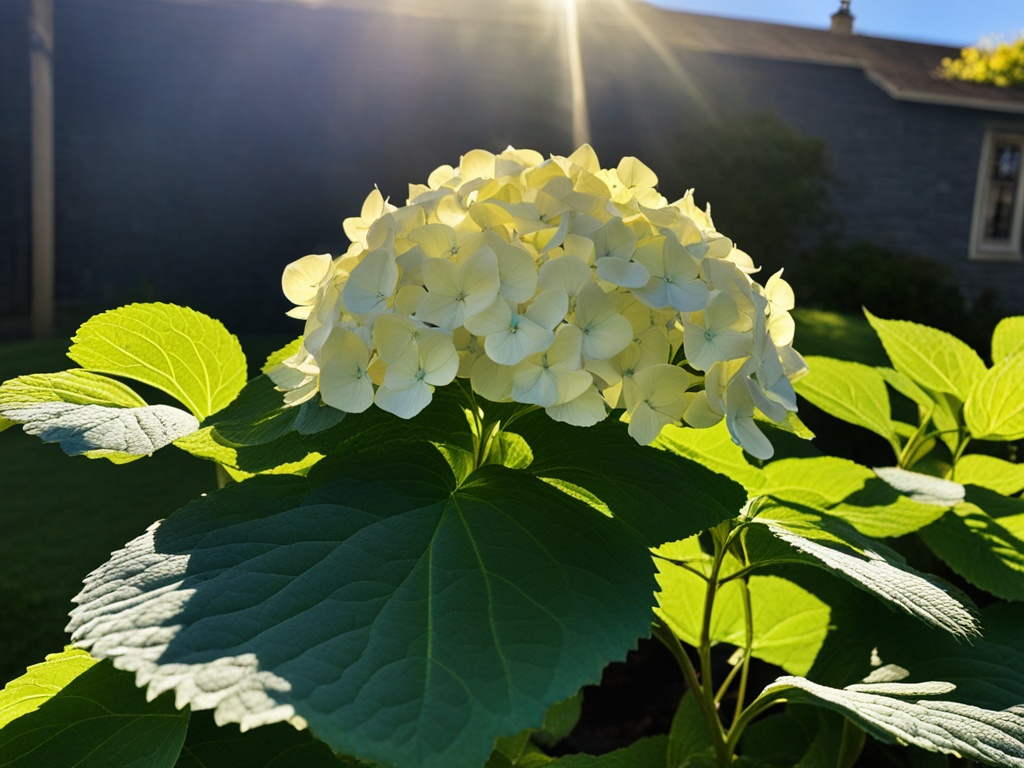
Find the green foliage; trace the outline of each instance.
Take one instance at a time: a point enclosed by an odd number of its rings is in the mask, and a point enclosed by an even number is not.
[[[34,407],[104,408],[120,417],[148,405],[116,376],[158,387],[190,409],[194,425],[174,445],[226,468],[238,481],[189,503],[132,540],[86,578],[69,626],[76,649],[47,659],[0,693],[0,766],[48,764],[282,768],[287,765],[503,768],[653,768],[854,764],[866,738],[1008,766],[1024,766],[1024,636],[1019,611],[999,604],[980,613],[961,589],[928,572],[929,560],[900,550],[912,538],[965,582],[1000,598],[1024,601],[1024,473],[1004,448],[1024,435],[1024,325],[1012,317],[996,326],[990,365],[954,336],[916,323],[866,316],[891,364],[814,357],[798,392],[830,415],[885,439],[895,466],[870,469],[845,458],[804,452],[765,463],[746,456],[725,428],[665,428],[654,447],[639,446],[616,419],[583,429],[555,422],[532,406],[483,402],[455,385],[438,390],[412,423],[377,408],[343,415],[314,398],[288,409],[266,374],[240,385],[234,339],[206,317],[162,305],[134,306],[96,317],[81,329],[71,352],[84,369],[13,379],[0,386],[0,412],[32,428]],[[603,755],[551,754],[580,718],[580,691],[652,630],[675,657],[688,685],[669,732]],[[751,659],[779,668],[781,675],[758,695],[752,688]],[[723,673],[714,646],[735,647]],[[96,438],[89,451],[115,450],[109,438]],[[184,345],[181,329],[203,342]]]
[[[990,84],[1001,87],[1024,87],[1024,37],[1013,42],[1001,41],[983,42],[977,46],[963,48],[958,58],[943,58],[941,65],[941,75],[948,79]]]
[[[653,567],[644,547],[619,523],[520,473],[491,465],[478,470],[459,486],[440,453],[428,444],[408,444],[404,450],[355,456],[313,471],[308,479],[251,480],[190,505],[135,542],[89,579],[71,623],[74,641],[106,656],[116,645],[122,665],[141,674],[153,690],[177,689],[179,698],[201,708],[216,708],[218,719],[251,726],[298,717],[335,750],[399,765],[482,765],[496,737],[541,719],[547,707],[596,679],[607,660],[622,656],[648,626]],[[109,603],[104,595],[125,588],[138,595],[131,609]],[[178,627],[164,638],[159,664],[153,664],[154,634],[162,625]],[[166,587],[180,582],[187,604]],[[211,655],[210,663],[189,661]]]
[[[8,683],[0,694],[0,729],[17,718],[34,711],[56,694],[75,678],[97,662],[84,651],[68,647],[61,653],[48,655],[44,662],[31,666],[24,675]]]
[[[229,404],[243,387],[246,377],[246,364],[239,342],[219,322],[192,310],[174,305],[153,303],[132,305],[96,315],[80,327],[67,355],[86,370],[128,378],[154,387],[167,393],[183,404],[201,421]]]
[[[47,669],[30,671],[29,676],[45,675],[48,687],[61,687],[56,691],[46,690],[47,699],[36,710],[24,713],[0,729],[0,765],[12,768],[36,768],[40,766],[73,765],[82,768],[105,768],[114,765],[130,768],[173,768],[183,745],[189,717],[188,712],[176,710],[172,699],[167,696],[148,702],[145,692],[137,688],[131,675],[114,669],[109,661],[92,665],[72,678],[62,671],[50,676]],[[58,664],[59,660],[51,660],[45,664]]]

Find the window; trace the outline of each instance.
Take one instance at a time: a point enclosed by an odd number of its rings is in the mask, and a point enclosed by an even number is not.
[[[1020,260],[1024,255],[1022,251],[1022,229],[1024,225],[1024,135],[1005,134],[990,131],[985,134],[977,182],[971,238],[971,258],[987,260]]]

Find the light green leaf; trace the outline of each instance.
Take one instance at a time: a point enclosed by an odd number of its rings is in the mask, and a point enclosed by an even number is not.
[[[929,548],[957,573],[976,586],[1001,598],[1011,600],[1024,600],[1024,542],[975,504],[968,501],[957,505],[938,520],[920,531],[920,535]]]
[[[753,617],[753,638],[752,655],[796,674],[805,674],[810,668],[828,633],[830,610],[826,604],[799,586],[780,577],[755,575],[748,578]],[[695,538],[663,546],[655,551],[659,586],[657,614],[680,639],[695,647],[700,645],[706,594],[706,580],[687,569],[661,558],[686,561],[693,567],[707,569],[709,558],[701,554]],[[742,584],[735,578],[719,586],[712,610],[711,641],[742,647],[745,642],[745,626]]]
[[[123,377],[142,382],[165,392],[180,401],[201,421],[229,404],[244,386],[246,378],[246,362],[237,338],[229,333],[221,323],[191,309],[169,304],[154,303],[130,305],[96,315],[80,327],[73,340],[68,356],[86,370]]]
[[[261,373],[266,374],[286,359],[297,353],[302,344],[304,336],[299,336],[283,347],[270,354],[265,361],[261,368]]]
[[[445,459],[429,444],[408,442],[319,464],[307,478],[253,478],[195,501],[135,540],[87,579],[69,626],[77,643],[135,673],[152,695],[171,688],[194,709],[215,709],[218,720],[249,727],[282,721],[304,724],[339,753],[409,768],[477,768],[485,762],[497,736],[540,726],[547,708],[599,679],[605,664],[622,657],[649,629],[655,584],[649,551],[623,524],[598,513],[523,472],[492,465],[481,468],[458,487]]]
[[[8,683],[0,694],[0,729],[15,719],[35,710],[96,662],[87,652],[68,646],[62,653],[47,655],[44,662],[29,667],[25,674]]]
[[[956,702],[923,698],[906,698],[854,690],[826,687],[801,677],[779,677],[760,694],[796,703],[814,704],[841,713],[882,742],[913,745],[930,751],[967,757],[992,765],[1019,768],[1024,765],[1024,718],[1018,710],[994,711]]]
[[[1,405],[0,412],[5,418],[21,423],[26,433],[40,437],[44,442],[59,443],[66,454],[74,456],[89,453],[95,455],[110,453],[134,456],[150,455],[162,447],[199,429],[199,422],[190,414],[180,409],[162,405],[125,408],[55,402]]]
[[[877,367],[876,369],[893,389],[919,406],[919,421],[932,420],[939,435],[951,452],[955,452],[957,447],[960,409],[961,403],[952,395],[935,392],[929,394],[903,373],[887,367]],[[916,427],[894,422],[894,427],[897,435],[907,439],[916,432]]]
[[[698,463],[743,485],[745,489],[751,492],[757,490],[764,482],[762,470],[749,463],[743,449],[732,440],[724,421],[714,427],[703,429],[669,426],[664,427],[653,445],[663,448]]]
[[[871,470],[851,461],[835,457],[825,456],[799,459],[781,459],[768,463],[764,469],[765,481],[758,494],[787,499],[819,507],[831,507],[864,488],[875,476]]]
[[[996,364],[1008,357],[1024,350],[1024,316],[1014,316],[1001,319],[992,333],[992,361]]]
[[[218,727],[209,712],[193,712],[190,718],[185,742],[174,768],[343,768],[357,765],[356,761],[335,755],[327,745],[313,737],[308,731],[298,731],[289,725],[280,723],[242,732],[233,723]]]
[[[63,402],[84,405],[90,404],[128,408],[147,406],[146,402],[126,385],[110,378],[79,369],[72,369],[56,373],[28,375],[9,380],[0,385],[0,407],[17,403]]]
[[[879,479],[872,470],[850,461],[834,457],[814,457],[803,459],[784,459],[771,462],[764,469],[766,480],[759,493],[799,504],[826,510],[831,515],[847,521],[863,534],[874,537],[888,537],[899,536],[915,531],[941,517],[943,509],[913,501]]]
[[[735,516],[746,500],[746,494],[739,484],[696,463],[669,452],[637,444],[628,434],[624,424],[610,419],[590,427],[574,427],[554,421],[538,410],[516,420],[513,426],[533,450],[533,461],[527,471],[544,480],[552,480],[583,489],[597,498],[620,520],[636,531],[651,546],[682,539]]]
[[[891,421],[891,408],[884,378],[874,368],[859,363],[844,361],[826,357],[808,357],[809,373],[793,384],[797,393],[831,415],[844,421],[867,429],[879,435],[891,443],[897,442]]]
[[[984,440],[1016,440],[1024,438],[1024,351],[1001,360],[974,385],[964,407],[964,418],[973,438]]]
[[[15,425],[15,423],[0,416],[0,433],[7,429]]]
[[[136,687],[131,674],[114,669],[110,663],[99,663],[82,672],[34,711],[23,715],[0,729],[0,766],[7,768],[39,768],[43,766],[72,766],[79,768],[173,768],[184,741],[189,718],[189,712],[176,710],[169,696],[148,702],[144,691]]]
[[[1019,494],[1024,488],[1024,464],[1018,464],[982,454],[969,454],[960,458],[955,467],[955,479],[965,485],[971,484],[987,488],[1005,495]]]
[[[961,637],[979,634],[976,619],[964,603],[968,598],[954,594],[953,588],[908,566],[900,555],[885,545],[862,535],[845,522],[819,511],[780,504],[764,504],[758,516],[752,519],[746,530],[745,540],[752,563],[762,560],[768,562],[800,562],[821,567],[875,595],[889,604],[929,624]],[[771,536],[791,547],[788,553],[772,543]]]
[[[898,493],[890,486],[878,478],[868,483],[865,488],[837,505],[828,508],[829,515],[839,518],[854,526],[860,533],[873,538],[899,537],[917,531],[938,519],[946,512],[944,507],[920,503]]]
[[[923,388],[956,395],[962,403],[966,400],[972,386],[985,374],[986,366],[976,352],[969,346],[952,335],[931,327],[907,321],[881,319],[864,310],[869,322],[878,335],[894,367]]]

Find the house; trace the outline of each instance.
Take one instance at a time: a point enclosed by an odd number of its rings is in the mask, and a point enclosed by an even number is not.
[[[284,264],[308,252],[342,252],[347,245],[341,225],[376,183],[385,194],[402,201],[407,185],[474,146],[498,150],[509,144],[565,154],[587,136],[606,164],[634,154],[660,173],[664,194],[677,197],[690,185],[675,160],[680,125],[696,122],[709,126],[740,113],[772,112],[801,132],[828,144],[844,238],[930,258],[956,271],[968,301],[991,291],[1006,312],[1024,313],[1024,174],[1024,91],[945,81],[935,74],[942,58],[959,53],[952,48],[859,35],[846,5],[817,30],[661,10],[635,0],[494,0],[288,0],[61,0],[55,18],[56,296],[60,319],[71,327],[93,311],[136,300],[176,301],[220,317],[236,332],[298,331],[285,318],[278,277]],[[0,25],[0,103],[15,107],[0,113],[0,327],[24,331],[30,277],[27,55],[30,42],[19,34],[29,0],[4,4]]]

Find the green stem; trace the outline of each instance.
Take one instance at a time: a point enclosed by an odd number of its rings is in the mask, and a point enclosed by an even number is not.
[[[752,652],[754,633],[752,606],[748,583],[745,578],[739,581],[744,611],[745,633],[743,658],[741,662],[740,680],[733,720],[733,725],[737,722],[743,709],[745,696],[747,688],[749,671],[749,662]]]
[[[724,768],[730,764],[731,752],[727,752],[725,731],[718,716],[714,701],[702,695],[702,686],[695,668],[675,634],[666,626],[656,622],[653,627],[653,633],[670,651],[679,665],[689,688],[693,694],[707,722],[718,763]]]
[[[741,713],[737,716],[730,728],[726,741],[725,749],[729,755],[734,754],[738,746],[740,738],[745,729],[754,719],[771,706],[786,702],[782,691],[774,695],[763,696],[756,699]]]

